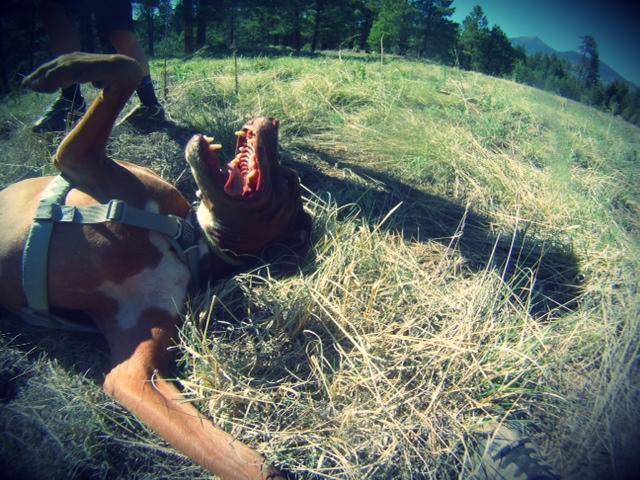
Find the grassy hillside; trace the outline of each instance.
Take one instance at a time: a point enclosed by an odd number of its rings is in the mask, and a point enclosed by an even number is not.
[[[284,278],[267,267],[226,280],[190,303],[178,350],[180,361],[175,374],[185,387],[185,397],[226,429],[291,470],[327,478],[466,478],[475,464],[466,460],[478,450],[478,433],[489,421],[507,422],[533,436],[557,471],[571,478],[600,478],[632,472],[638,428],[639,269],[640,129],[585,106],[514,83],[434,65],[393,60],[383,66],[358,59],[241,58],[237,97],[232,61],[200,59],[153,64],[160,95],[166,86],[166,109],[180,127],[142,135],[122,126],[115,130],[110,148],[113,156],[150,166],[193,197],[192,185],[181,154],[186,137],[197,131],[217,136],[231,155],[233,132],[253,115],[269,115],[281,119],[281,158],[297,170],[306,188],[306,207],[315,219],[313,252],[298,274]],[[107,350],[98,338],[23,328],[4,319],[0,341],[0,425],[4,435],[0,455],[7,467],[32,478],[201,478],[207,475],[161,442],[99,391]],[[51,99],[47,96],[26,93],[1,101],[2,187],[23,176],[51,172],[48,159],[60,138],[32,135],[28,126]]]

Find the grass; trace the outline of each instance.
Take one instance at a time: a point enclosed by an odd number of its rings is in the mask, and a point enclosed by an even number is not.
[[[187,134],[200,131],[220,138],[229,156],[234,130],[253,115],[269,115],[281,119],[281,159],[298,170],[307,189],[305,205],[315,219],[313,252],[298,274],[284,278],[267,266],[220,282],[189,303],[177,351],[180,362],[175,372],[186,398],[230,432],[294,471],[323,478],[467,478],[475,465],[466,460],[478,452],[478,433],[487,422],[507,422],[531,434],[555,469],[569,478],[624,477],[633,473],[637,429],[639,321],[638,176],[640,129],[588,107],[504,80],[428,64],[394,60],[384,64],[341,58],[240,58],[240,97],[236,96],[231,60],[169,60],[166,110],[184,129],[142,136],[123,128],[114,132],[111,155],[149,166],[193,195],[181,152]],[[8,441],[2,443],[0,458],[12,458],[12,468],[33,478],[199,478],[207,475],[161,442],[99,391],[106,348],[91,337],[44,333],[4,322],[0,360],[4,391],[0,420]],[[3,100],[0,117],[3,164],[0,187],[31,173],[52,172],[47,160],[60,138],[31,135],[28,123],[44,108],[50,97],[22,94]],[[155,78],[162,78],[160,63],[154,65]]]

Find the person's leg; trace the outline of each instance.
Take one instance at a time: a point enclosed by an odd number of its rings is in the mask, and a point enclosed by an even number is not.
[[[141,67],[144,75],[148,75],[150,72],[148,60],[145,53],[134,32],[129,30],[114,30],[108,33],[108,39],[118,53],[129,56],[137,61]]]
[[[144,76],[137,91],[138,96],[142,104],[148,106],[152,106],[159,105],[154,89],[147,58],[136,36],[133,32],[125,30],[117,30],[109,33],[109,39],[117,52],[131,57],[138,61],[143,70]]]
[[[109,2],[96,2],[94,7],[99,34],[108,39],[118,53],[133,57],[140,65],[145,75],[136,91],[141,103],[125,116],[122,121],[142,125],[150,121],[162,121],[166,118],[164,112],[156,96],[151,76],[147,57],[134,32],[134,27],[132,17],[132,8],[130,0],[116,0]]]
[[[71,16],[74,5],[74,1],[56,0],[43,0],[40,5],[40,13],[50,41],[50,48],[54,56],[81,50],[80,36]],[[78,83],[61,89],[60,98],[53,103],[41,117],[37,119],[33,126],[33,130],[37,132],[58,131],[64,130],[80,117],[85,109],[85,103]]]
[[[50,40],[50,49],[55,56],[81,50],[80,36],[70,16],[69,7],[69,2],[65,2],[61,0],[43,0],[40,5],[40,13]]]

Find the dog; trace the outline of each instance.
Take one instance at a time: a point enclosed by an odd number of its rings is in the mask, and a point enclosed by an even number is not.
[[[278,162],[278,120],[262,117],[250,121],[237,132],[236,157],[226,165],[218,154],[221,146],[205,135],[196,135],[187,143],[185,155],[199,189],[199,204],[194,209],[178,190],[146,168],[107,157],[106,144],[117,117],[143,76],[136,61],[123,55],[97,55],[78,52],[57,57],[25,78],[22,85],[39,92],[53,92],[69,84],[91,82],[102,90],[85,115],[62,141],[53,159],[62,176],[33,178],[12,184],[0,192],[0,304],[11,311],[30,311],[38,314],[83,312],[107,339],[112,365],[104,380],[103,390],[149,426],[165,440],[206,469],[223,478],[246,479],[284,478],[288,476],[268,463],[262,455],[231,437],[200,414],[190,403],[180,402],[180,390],[164,376],[173,359],[169,349],[175,342],[181,308],[191,287],[197,288],[226,275],[273,244],[290,245],[293,250],[303,252],[308,241],[311,219],[303,209],[298,176]]]

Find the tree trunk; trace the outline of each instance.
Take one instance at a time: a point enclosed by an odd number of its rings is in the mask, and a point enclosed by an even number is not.
[[[301,14],[299,6],[294,6],[294,29],[293,38],[294,46],[295,50],[299,52],[301,50],[302,46],[301,23]]]
[[[193,0],[183,0],[183,21],[184,43],[184,50],[186,54],[191,54],[194,50],[193,27]]]
[[[359,49],[364,51],[368,51],[368,45],[367,41],[373,24],[374,17],[371,11],[365,8],[363,12],[364,21],[362,22],[360,30],[359,45]]]
[[[207,26],[209,18],[211,15],[211,4],[210,0],[198,0],[196,27],[196,48],[199,49],[204,47],[206,43],[207,31]]]
[[[431,6],[425,18],[425,28],[423,34],[423,38],[422,42],[421,49],[417,54],[422,57],[427,55],[428,48],[428,44],[431,36],[431,31],[433,15],[433,9],[436,7]]]
[[[311,50],[313,53],[316,49],[318,44],[318,40],[321,21],[322,14],[324,9],[324,0],[315,0],[315,9],[314,28],[311,45]]]
[[[155,56],[155,25],[153,11],[153,7],[147,7],[145,13],[146,20],[147,26],[147,40],[150,58]]]
[[[233,49],[237,49],[236,38],[236,33],[235,29],[236,25],[236,9],[235,2],[231,2],[230,11],[229,37],[228,45]]]

